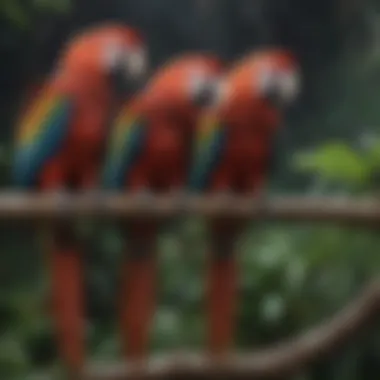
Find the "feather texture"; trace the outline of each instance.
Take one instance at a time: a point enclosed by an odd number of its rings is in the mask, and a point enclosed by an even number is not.
[[[73,114],[74,105],[72,100],[67,96],[59,94],[53,94],[47,91],[39,97],[34,105],[29,110],[21,122],[16,138],[13,171],[13,179],[16,186],[25,187],[29,187],[34,185],[40,172],[44,165],[48,161],[62,148],[64,141],[67,136]]]
[[[190,190],[197,191],[202,191],[209,186],[212,176],[222,160],[226,145],[226,128],[215,115],[208,114],[202,117],[200,127],[196,136],[193,158],[190,175],[189,184]]]
[[[130,112],[128,108],[121,112],[115,123],[110,136],[108,149],[105,162],[103,177],[103,186],[108,189],[113,190],[121,190],[125,185],[131,170],[141,155],[143,150],[146,133],[146,126],[141,117]]]

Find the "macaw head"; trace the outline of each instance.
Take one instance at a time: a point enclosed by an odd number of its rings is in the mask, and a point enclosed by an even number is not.
[[[113,84],[116,90],[129,93],[134,92],[144,80],[148,70],[148,55],[146,46],[142,37],[138,31],[129,27],[117,27],[108,34],[104,36],[104,44],[102,54],[102,61],[105,69],[113,80]]]
[[[164,124],[177,130],[192,131],[196,120],[200,110],[213,102],[216,97],[218,88],[219,78],[221,74],[222,65],[216,58],[197,53],[193,54],[183,55],[168,62],[159,69],[149,82],[144,91],[144,98],[150,113],[155,115],[154,118],[156,122],[161,119],[166,121]]]
[[[185,93],[190,103],[198,109],[204,108],[212,105],[217,101],[220,88],[222,69],[222,65],[216,58],[208,56],[200,57],[191,64],[188,65],[185,82]]]
[[[300,69],[296,58],[288,51],[281,49],[274,49],[255,53],[252,58],[252,63],[255,72],[253,78],[255,90],[259,96],[266,100],[275,107],[283,109],[293,104],[297,98],[300,91],[301,83]]]

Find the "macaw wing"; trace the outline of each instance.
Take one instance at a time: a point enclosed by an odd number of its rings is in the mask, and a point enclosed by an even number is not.
[[[227,140],[226,129],[222,122],[215,117],[209,116],[203,119],[197,136],[195,142],[195,147],[193,156],[193,160],[190,172],[189,186],[190,190],[197,191],[201,191],[205,189],[209,186],[212,175],[218,167],[224,154]]]
[[[128,112],[122,112],[120,116],[117,120],[111,132],[105,163],[103,175],[103,185],[106,189],[115,190],[119,190],[125,188],[125,183],[131,171],[141,155],[144,147],[146,134],[146,125],[142,118],[131,114]]]
[[[44,165],[59,151],[63,144],[67,135],[74,110],[74,99],[68,95],[49,91],[44,91],[37,99],[35,103],[29,108],[25,116],[21,122],[16,136],[14,158],[12,172],[13,181],[16,186],[25,187],[29,187],[35,185],[39,175]]]

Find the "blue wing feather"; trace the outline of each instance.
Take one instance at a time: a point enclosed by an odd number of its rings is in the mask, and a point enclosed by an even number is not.
[[[140,157],[142,153],[145,142],[146,132],[146,128],[144,123],[141,118],[136,118],[130,123],[128,123],[123,126],[116,126],[111,136],[109,147],[106,157],[103,175],[103,187],[110,190],[120,190],[125,187],[125,183],[133,167]]]
[[[227,139],[226,132],[226,128],[219,122],[206,137],[197,139],[194,154],[193,164],[192,165],[190,174],[189,185],[190,190],[197,192],[205,190],[209,186],[213,174],[220,164],[222,158],[224,153]]]
[[[23,188],[28,188],[35,185],[43,167],[61,148],[66,137],[73,113],[73,102],[68,98],[57,97],[56,101],[53,100],[49,107],[40,119],[34,120],[35,124],[31,126],[21,125],[20,134],[16,143],[13,162],[12,173],[13,183],[17,186]],[[27,136],[28,132],[22,132],[28,129],[33,128],[32,135]],[[34,122],[27,117],[24,122],[25,124]]]

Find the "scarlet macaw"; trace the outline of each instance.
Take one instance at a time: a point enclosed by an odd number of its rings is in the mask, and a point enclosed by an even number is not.
[[[166,192],[180,189],[185,183],[193,131],[199,113],[203,107],[213,100],[214,88],[222,68],[221,64],[216,58],[201,54],[183,56],[169,62],[156,73],[143,92],[126,104],[114,126],[105,166],[104,183],[107,188],[119,191],[127,189],[135,193],[148,192]],[[130,252],[125,264],[122,306],[122,328],[126,355],[138,358],[145,356],[149,338],[149,327],[154,308],[156,261],[156,242],[158,226],[156,222],[135,221],[128,226],[130,240]]]
[[[110,24],[89,29],[71,39],[67,44],[57,62],[54,73],[46,82],[27,110],[20,123],[15,140],[15,149],[13,175],[15,185],[28,190],[34,189],[45,192],[67,190],[84,190],[93,188],[97,183],[103,157],[104,143],[107,133],[108,121],[121,94],[116,86],[123,82],[127,87],[144,74],[146,63],[144,42],[138,32],[132,28],[116,24]],[[77,370],[82,366],[84,358],[84,304],[82,284],[83,277],[82,266],[82,252],[71,228],[61,223],[55,228],[53,246],[50,254],[52,277],[53,312],[57,330],[60,354],[69,368]]]
[[[299,89],[299,69],[297,61],[289,51],[278,49],[268,49],[251,54],[236,63],[229,71],[222,82],[219,102],[204,112],[198,125],[192,166],[188,185],[191,191],[259,195],[268,176],[273,155],[273,140],[281,123],[282,111],[294,101]],[[231,220],[219,219],[211,222],[211,238],[213,254],[211,260],[208,277],[209,283],[208,319],[209,347],[212,353],[224,353],[232,344],[236,294],[236,266],[233,254],[233,242],[241,227]]]

